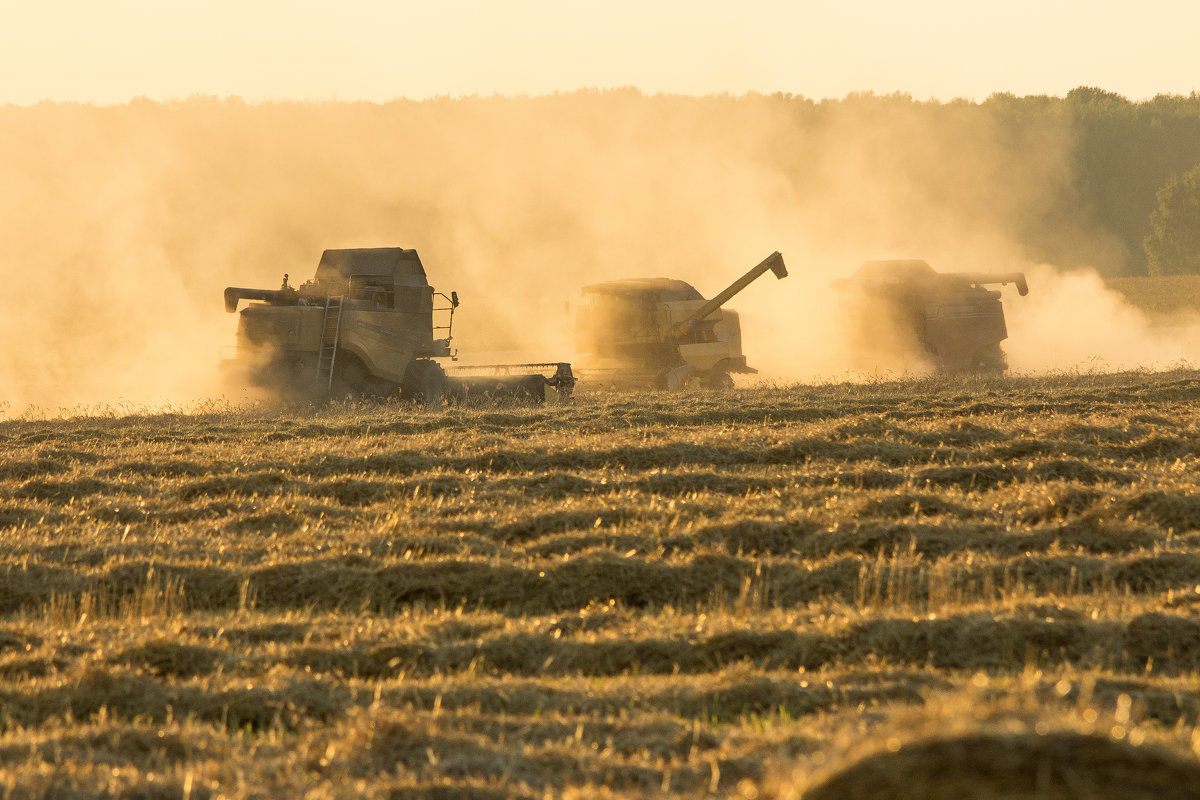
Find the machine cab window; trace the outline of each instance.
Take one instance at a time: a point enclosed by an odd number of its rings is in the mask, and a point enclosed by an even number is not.
[[[393,309],[395,305],[395,293],[394,280],[392,276],[359,275],[352,275],[349,280],[349,299],[353,301],[360,301],[371,307],[382,309]]]

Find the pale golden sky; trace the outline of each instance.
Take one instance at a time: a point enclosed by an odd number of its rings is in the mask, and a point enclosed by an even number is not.
[[[198,94],[267,99],[370,100],[474,94],[539,94],[588,87],[635,86],[648,93],[790,92],[817,99],[861,91],[908,93],[918,99],[985,98],[993,92],[1061,95],[1078,85],[1098,86],[1139,100],[1156,94],[1200,91],[1200,0],[1011,0],[1002,3],[959,0],[847,0],[707,2],[703,0],[456,0],[419,2],[375,0],[0,0],[0,103],[32,104],[44,99],[112,104],[143,95],[160,101]]]

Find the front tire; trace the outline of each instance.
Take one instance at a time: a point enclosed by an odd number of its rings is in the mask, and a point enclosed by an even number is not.
[[[429,409],[440,409],[446,401],[447,381],[445,373],[440,364],[427,360],[412,361],[407,370],[401,388],[402,397],[415,402]]]
[[[985,348],[976,353],[973,362],[972,367],[975,372],[985,375],[1002,375],[1008,370],[1007,359],[1000,345],[996,343]]]
[[[705,376],[703,383],[704,387],[712,390],[725,391],[733,389],[735,385],[734,381],[730,374],[719,370]]]
[[[396,385],[371,374],[361,360],[350,351],[338,350],[330,393],[332,398],[338,400],[352,399],[359,397],[373,399],[383,399],[394,393]]]

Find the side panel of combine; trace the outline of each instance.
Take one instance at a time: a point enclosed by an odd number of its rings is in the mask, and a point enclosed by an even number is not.
[[[236,337],[240,382],[260,386],[282,386],[294,391],[306,391],[316,371],[316,353],[319,347],[323,312],[321,308],[294,306],[278,306],[254,304],[240,312]]]
[[[577,346],[583,352],[604,356],[614,355],[623,350],[625,345],[662,341],[667,320],[655,296],[649,292],[643,293],[597,292],[588,295],[588,303],[580,309],[576,330]]]
[[[254,352],[273,351],[278,357],[296,356],[306,353],[315,353],[319,346],[323,312],[321,308],[253,305],[240,312],[237,333],[238,351]]]
[[[981,365],[980,360],[1008,337],[1002,307],[999,301],[1000,293],[989,291],[951,295],[927,305],[925,339],[927,348],[939,356],[943,368],[951,370],[967,369]]]
[[[731,309],[722,309],[714,330],[717,339],[724,344],[727,352],[726,363],[721,366],[725,371],[737,373],[754,373],[758,371],[746,365],[746,357],[742,350],[740,319],[738,312]]]
[[[576,344],[579,352],[586,354],[592,367],[602,370],[624,370],[650,380],[658,374],[680,365],[677,349],[664,341],[671,319],[669,308],[660,302],[655,290],[632,290],[628,291],[601,291],[588,293],[586,304],[579,309],[576,321]]]
[[[416,356],[429,354],[432,349],[432,310],[433,288],[426,286],[395,286],[391,291],[366,294],[356,287],[369,280],[373,289],[384,279],[373,276],[353,276],[343,318],[340,348],[356,355],[373,375],[397,383],[401,382],[409,364]]]
[[[255,349],[269,347],[285,350],[305,350],[306,338],[305,316],[310,314],[310,309],[295,307],[251,306],[240,313],[237,334],[239,348]],[[316,335],[317,331],[310,325],[312,335]]]
[[[731,354],[730,333],[740,340],[737,334],[737,318],[735,314],[729,319],[724,318],[728,311],[717,311],[704,320],[692,323],[689,330],[676,339],[682,361],[692,366],[698,372],[708,372],[728,360]],[[669,315],[668,329],[674,328],[704,306],[706,301],[677,301],[664,307]],[[740,354],[740,341],[737,347]]]

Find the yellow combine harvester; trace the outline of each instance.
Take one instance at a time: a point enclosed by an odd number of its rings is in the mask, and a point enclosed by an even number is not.
[[[239,314],[236,355],[222,367],[243,383],[284,392],[292,396],[399,395],[431,405],[439,405],[444,398],[505,394],[544,400],[546,386],[555,387],[561,395],[569,395],[575,382],[569,362],[445,368],[437,359],[455,359],[450,345],[453,316],[459,304],[457,293],[437,293],[429,283],[416,250],[391,247],[324,250],[314,278],[297,287],[290,287],[286,273],[278,291],[230,287],[224,290],[225,310],[234,314],[241,300],[256,301]]]
[[[721,306],[769,270],[780,280],[788,275],[781,254],[775,252],[710,300],[706,300],[691,284],[676,279],[654,278],[618,280],[583,287],[585,300],[576,317],[577,348],[586,358],[581,374],[587,380],[620,385],[638,385],[675,390],[694,382],[714,389],[733,386],[731,373],[754,373],[742,351],[740,321],[736,312]]]
[[[1021,296],[1029,294],[1024,273],[938,273],[924,260],[866,261],[851,277],[831,282],[841,293],[852,326],[851,349],[866,359],[914,359],[945,371],[976,370],[986,372],[1002,372],[1008,367],[1000,344],[1008,335],[999,291],[984,289],[985,285],[1014,284]]]

